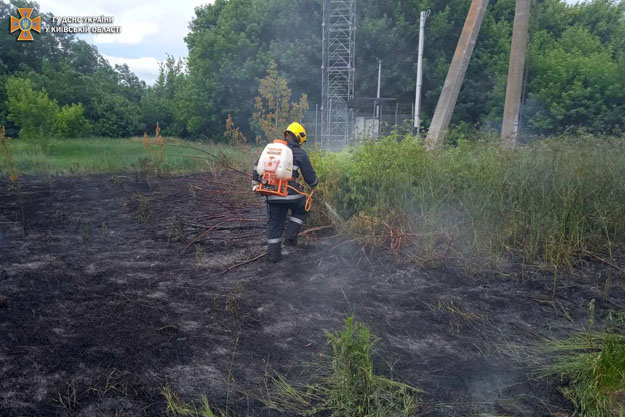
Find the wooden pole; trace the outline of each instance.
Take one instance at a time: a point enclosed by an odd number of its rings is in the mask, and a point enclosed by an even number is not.
[[[440,96],[426,140],[426,149],[430,150],[434,150],[441,147],[445,138],[454,109],[470,60],[481,26],[489,0],[473,0],[451,64]]]

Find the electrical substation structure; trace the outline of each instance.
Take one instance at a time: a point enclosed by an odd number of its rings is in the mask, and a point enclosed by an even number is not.
[[[355,53],[356,18],[356,0],[323,0],[322,47],[322,92],[321,115],[321,146],[326,149],[338,150],[349,143],[351,133],[352,117],[348,104],[354,97]]]

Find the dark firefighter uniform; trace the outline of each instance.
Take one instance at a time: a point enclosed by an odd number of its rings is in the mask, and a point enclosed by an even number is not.
[[[306,196],[289,188],[287,196],[267,196],[268,217],[267,238],[269,261],[278,262],[281,258],[281,247],[284,225],[290,209],[291,213],[285,233],[284,240],[286,245],[293,246],[297,245],[297,237],[308,214],[305,208]],[[295,180],[301,176],[312,189],[318,184],[318,179],[307,154],[299,147],[305,140],[305,129],[300,125],[293,122],[285,132],[285,139],[290,138],[290,131],[299,143],[292,140],[287,140],[287,144],[293,154],[293,179],[289,181],[289,185],[301,192],[301,187]],[[255,187],[260,183],[261,178],[256,169],[258,163],[257,159],[253,173],[253,182]]]

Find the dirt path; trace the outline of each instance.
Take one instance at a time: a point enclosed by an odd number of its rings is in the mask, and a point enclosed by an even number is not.
[[[587,326],[589,301],[595,298],[597,322],[611,311],[625,310],[624,279],[612,273],[610,294],[604,299],[607,271],[598,271],[593,279],[563,278],[557,292],[557,305],[551,303],[552,277],[527,274],[522,278],[504,278],[499,274],[468,275],[449,266],[427,271],[364,255],[359,247],[335,239],[307,240],[278,269],[260,260],[223,273],[227,268],[264,252],[263,203],[251,207],[225,206],[222,197],[197,198],[211,177],[193,177],[147,181],[131,176],[91,176],[85,177],[26,178],[23,186],[27,236],[22,233],[15,196],[6,192],[6,182],[0,182],[0,293],[8,299],[0,309],[0,416],[166,416],[162,387],[168,386],[186,400],[206,394],[215,407],[229,410],[233,416],[277,414],[263,408],[253,395],[263,388],[267,369],[275,369],[297,380],[303,365],[327,351],[324,332],[339,328],[350,313],[370,325],[379,340],[375,362],[382,373],[392,364],[397,378],[423,388],[423,415],[462,416],[481,413],[539,416],[571,411],[552,381],[535,381],[524,358],[516,361],[510,353],[544,337],[562,337]],[[180,256],[187,243],[208,223],[216,228]],[[237,215],[261,222],[235,221]]]

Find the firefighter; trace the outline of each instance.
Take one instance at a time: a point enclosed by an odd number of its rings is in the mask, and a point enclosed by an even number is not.
[[[290,215],[284,238],[285,246],[297,246],[297,237],[308,214],[306,210],[306,197],[296,179],[301,175],[307,184],[312,188],[317,187],[318,179],[307,154],[300,146],[306,141],[306,133],[304,127],[300,124],[295,122],[290,124],[284,132],[284,138],[293,155],[293,171],[292,178],[289,182],[289,186],[297,189],[300,193],[290,188],[287,195],[283,197],[275,195],[267,196],[268,218],[267,232],[268,258],[270,262],[275,263],[280,261],[282,256],[281,247],[284,225],[290,209]],[[258,160],[253,171],[253,191],[258,188],[261,178],[257,171]]]

